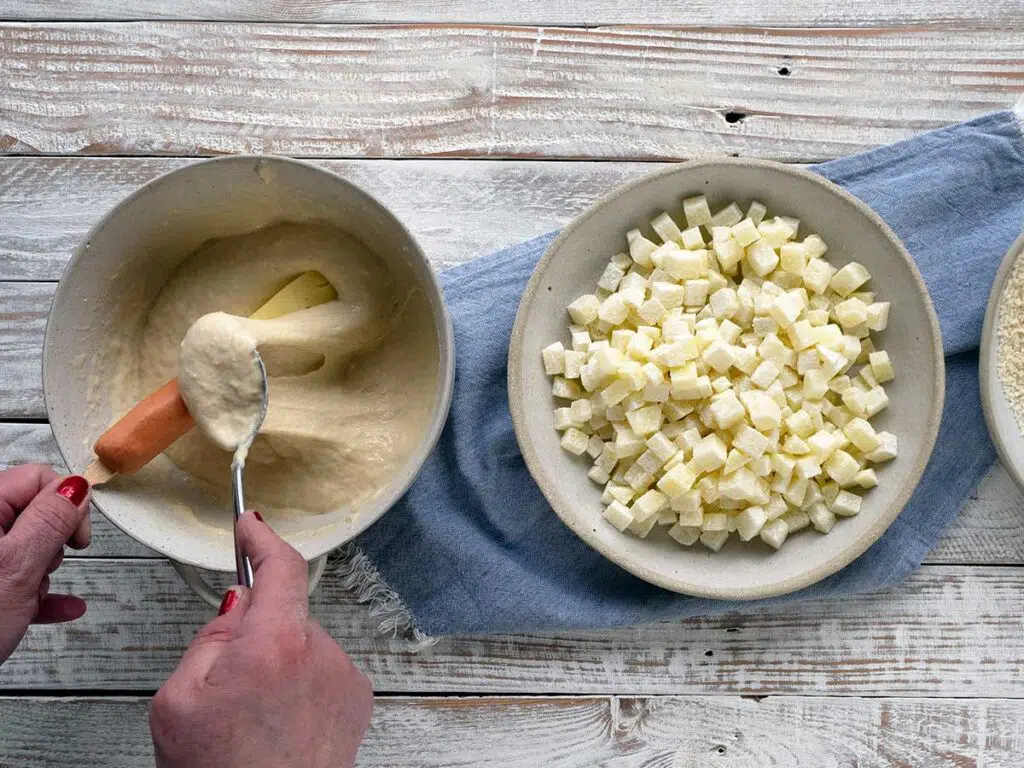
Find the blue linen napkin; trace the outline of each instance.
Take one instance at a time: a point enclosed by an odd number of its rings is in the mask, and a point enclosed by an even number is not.
[[[344,566],[349,581],[394,627],[410,615],[415,628],[431,635],[605,627],[640,624],[802,599],[834,597],[894,585],[916,569],[995,459],[980,409],[977,352],[987,296],[1000,260],[1024,226],[1024,140],[1015,114],[1003,111],[861,154],[815,166],[811,169],[848,189],[879,213],[905,243],[928,285],[942,328],[946,361],[946,401],[937,445],[920,484],[905,509],[884,536],[859,559],[824,581],[791,595],[757,603],[718,601],[681,596],[643,582],[610,562],[579,540],[555,515],[527,471],[513,434],[506,389],[506,360],[511,329],[520,297],[535,265],[556,232],[445,271],[440,277],[454,321],[457,367],[451,414],[438,444],[411,489],[390,513],[359,537]]]

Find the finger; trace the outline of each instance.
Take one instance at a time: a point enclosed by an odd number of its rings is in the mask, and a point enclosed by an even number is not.
[[[47,595],[41,599],[35,616],[32,621],[33,624],[49,624],[64,623],[76,620],[86,613],[87,608],[86,603],[83,599],[68,595]]]
[[[91,508],[87,505],[85,511],[84,517],[70,538],[68,544],[72,549],[81,550],[88,548],[91,543]]]
[[[52,559],[47,567],[46,573],[51,574],[59,568],[63,561],[64,557],[63,549],[58,552],[56,556]]]
[[[249,590],[242,586],[233,586],[227,590],[221,605],[219,614],[198,631],[184,654],[180,668],[198,682],[203,681],[226,645],[238,637],[242,621],[249,609],[251,602],[251,595]]]
[[[79,526],[86,513],[88,505],[88,483],[82,478],[73,476],[62,481],[56,479],[38,493],[18,516],[13,527],[0,543],[24,583],[39,584],[48,566]]]
[[[246,512],[238,521],[238,533],[241,546],[252,562],[254,575],[251,617],[256,619],[297,618],[304,621],[308,613],[308,567],[302,555],[279,536],[255,512]]]
[[[18,513],[25,508],[42,489],[59,476],[52,468],[38,464],[28,464],[0,471],[0,535],[10,530]]]

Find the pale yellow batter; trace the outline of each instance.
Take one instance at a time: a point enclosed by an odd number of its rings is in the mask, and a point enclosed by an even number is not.
[[[228,312],[257,343],[268,373],[269,394],[267,416],[249,454],[245,479],[247,499],[263,510],[311,513],[356,507],[387,485],[422,438],[437,398],[438,344],[428,300],[411,274],[397,274],[363,244],[332,226],[313,224],[281,224],[252,233],[209,242],[189,257],[161,291],[150,312],[132,356],[134,370],[119,371],[127,386],[119,387],[123,410],[178,373],[179,349],[187,331],[198,318],[213,312]],[[195,428],[166,452],[173,461],[227,504],[231,453]],[[337,290],[338,300],[273,320],[245,319],[290,280],[306,270],[319,270]]]

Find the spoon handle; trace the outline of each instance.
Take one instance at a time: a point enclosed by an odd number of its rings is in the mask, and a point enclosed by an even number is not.
[[[240,461],[232,461],[232,476],[234,511],[234,542],[237,578],[237,583],[249,588],[253,587],[253,571],[249,558],[242,553],[238,538],[237,525],[241,516],[245,511],[245,507],[242,484],[244,463]]]

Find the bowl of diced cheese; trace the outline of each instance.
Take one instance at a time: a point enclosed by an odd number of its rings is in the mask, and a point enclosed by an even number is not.
[[[755,599],[789,593],[821,580],[853,561],[881,536],[900,513],[922,475],[937,436],[944,396],[944,366],[938,322],[924,283],[906,249],[879,216],[851,194],[811,172],[766,161],[715,158],[668,167],[616,190],[574,220],[555,240],[537,266],[519,307],[510,346],[508,384],[514,426],[525,462],[555,512],[583,541],[639,578],[680,593],[727,599]]]

